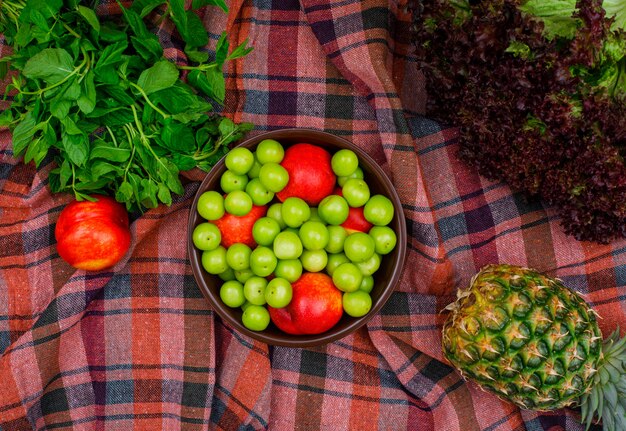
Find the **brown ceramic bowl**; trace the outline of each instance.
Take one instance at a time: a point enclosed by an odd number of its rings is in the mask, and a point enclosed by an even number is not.
[[[333,153],[340,149],[347,148],[355,152],[358,156],[372,195],[382,194],[390,198],[394,206],[395,214],[390,226],[397,234],[397,246],[390,254],[383,256],[380,268],[374,275],[375,285],[371,293],[372,299],[372,308],[368,314],[360,318],[354,318],[345,314],[336,326],[324,333],[316,335],[292,335],[282,332],[272,324],[264,331],[254,332],[244,327],[241,321],[242,310],[231,308],[223,304],[219,296],[219,289],[222,283],[221,279],[204,271],[201,264],[201,253],[192,243],[192,233],[195,227],[204,221],[195,210],[200,195],[206,191],[219,189],[219,180],[225,169],[224,158],[216,164],[201,183],[191,207],[188,224],[188,251],[194,275],[200,289],[214,310],[230,325],[240,332],[267,344],[294,347],[309,347],[328,343],[346,336],[362,326],[384,305],[398,282],[404,263],[407,239],[406,226],[400,200],[391,182],[375,161],[366,153],[345,139],[324,132],[305,129],[286,129],[259,134],[238,145],[254,151],[259,142],[265,139],[275,139],[286,147],[298,143],[304,142],[320,146]]]

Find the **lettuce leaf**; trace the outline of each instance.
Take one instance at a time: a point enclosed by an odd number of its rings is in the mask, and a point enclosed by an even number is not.
[[[611,17],[615,16],[615,21],[612,28],[617,28],[626,29],[626,0],[604,0],[602,5],[606,12],[606,17]]]
[[[546,37],[549,39],[556,37],[563,37],[569,39],[574,37],[577,30],[581,25],[581,21],[572,17],[576,7],[576,0],[529,0],[520,6],[520,10],[530,15],[537,17],[543,22],[545,27],[544,32]],[[621,0],[613,0],[618,2]]]
[[[569,39],[573,38],[576,31],[581,25],[580,20],[572,18],[572,15],[576,9],[576,0],[529,0],[520,6],[520,10],[539,19],[544,23],[545,29],[545,34],[548,39],[556,37],[563,37]],[[615,17],[615,21],[613,25],[613,29],[617,28],[626,30],[626,0],[604,0],[602,6],[605,10],[607,17]]]

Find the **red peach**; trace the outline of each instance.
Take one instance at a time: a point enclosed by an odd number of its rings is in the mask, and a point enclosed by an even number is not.
[[[55,236],[57,243],[57,250],[62,259],[63,259],[75,268],[89,270],[102,270],[113,266],[126,254],[131,242],[128,214],[125,207],[110,197],[98,195],[93,195],[98,201],[74,201],[69,204],[61,211],[55,227]]]
[[[294,334],[317,334],[325,332],[334,326],[341,318],[343,313],[342,298],[342,292],[337,289],[329,276],[323,273],[310,273],[306,272],[292,285],[293,291],[293,298],[287,307],[279,309],[268,307],[272,321],[278,328],[287,333]]]
[[[247,214],[243,216],[237,216],[226,213],[219,219],[212,222],[219,228],[222,237],[221,244],[227,248],[236,243],[242,243],[247,245],[253,249],[256,245],[252,233],[252,229],[255,222],[266,214],[267,210],[267,206],[259,206],[253,205],[251,211]]]
[[[281,164],[287,171],[289,175],[289,180],[286,186],[283,190],[276,194],[279,200],[283,201],[289,197],[298,197],[304,200],[311,206],[316,206],[325,197],[332,193],[336,181],[336,177],[332,170],[330,153],[321,147],[305,143],[299,143],[290,147],[285,151],[285,155]]]

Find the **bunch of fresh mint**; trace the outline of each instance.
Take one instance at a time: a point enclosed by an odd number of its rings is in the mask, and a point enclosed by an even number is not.
[[[39,166],[50,153],[57,165],[50,173],[49,182],[52,192],[72,192],[79,201],[97,193],[113,195],[130,210],[156,207],[160,202],[170,205],[173,194],[184,192],[178,173],[196,167],[207,170],[229,150],[227,145],[239,139],[251,128],[250,124],[238,124],[216,113],[215,105],[223,103],[225,95],[224,62],[245,56],[251,51],[245,42],[230,52],[226,33],[222,33],[216,47],[215,59],[209,60],[207,31],[195,10],[208,5],[215,5],[227,12],[224,0],[193,0],[191,11],[184,9],[185,0],[137,0],[127,9],[120,4],[122,15],[99,17],[95,11],[96,2],[88,5],[76,0],[2,0],[0,4],[0,30],[14,54],[0,59],[0,78],[10,70],[17,71],[7,89],[13,93],[11,106],[0,115],[0,126],[8,126],[12,132],[14,155]],[[190,64],[181,65],[164,58],[162,45],[144,18],[148,16],[174,22]]]

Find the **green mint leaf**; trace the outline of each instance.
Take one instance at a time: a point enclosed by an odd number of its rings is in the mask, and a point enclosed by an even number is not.
[[[158,187],[156,183],[147,178],[143,178],[140,183],[139,202],[144,206],[148,208],[155,208],[158,204],[157,199]]]
[[[203,47],[207,45],[209,41],[208,34],[204,24],[202,21],[194,11],[186,11],[187,23],[187,29],[185,34],[186,38],[185,39],[186,43],[190,46]]]
[[[62,134],[62,145],[71,162],[80,167],[84,165],[88,158],[89,152],[89,147],[88,138],[83,134],[68,134],[67,132]]]
[[[206,73],[206,77],[208,81],[213,92],[213,96],[214,100],[221,104],[223,104],[225,96],[225,79],[222,71],[217,69],[218,68],[209,69]]]
[[[211,84],[205,74],[197,69],[194,69],[188,73],[187,78],[189,84],[197,90],[210,97],[214,98],[213,88],[212,90]]]
[[[67,117],[61,120],[61,124],[63,125],[63,131],[65,134],[74,135],[82,135],[83,131],[78,127],[72,118]]]
[[[198,121],[202,119],[203,117],[207,117],[205,113],[191,112],[180,112],[182,113],[174,114],[171,118],[185,124]]]
[[[193,42],[188,39],[188,28],[187,15],[184,7],[186,2],[183,0],[169,0],[170,10],[170,16],[175,25],[184,41],[187,43]]]
[[[156,121],[157,115],[156,116],[156,111],[149,105],[145,105],[143,109],[142,115],[141,118],[142,123],[147,124],[151,124]]]
[[[46,140],[49,147],[52,147],[57,145],[59,140],[57,136],[57,127],[54,127],[49,124],[43,128],[44,137]]]
[[[55,93],[54,97],[50,100],[49,107],[50,113],[55,117],[59,119],[65,118],[74,104],[73,102],[81,95],[80,85],[76,79],[73,78],[60,87],[59,91]]]
[[[153,37],[145,37],[141,38],[133,36],[131,38],[131,43],[135,49],[144,60],[150,63],[154,63],[161,59],[163,55],[163,48],[158,39],[154,34]]]
[[[148,147],[150,147],[150,143],[146,138],[146,142],[142,141],[138,136],[133,141],[135,152],[135,160],[142,171],[146,172],[153,177],[157,176],[157,166],[159,158],[154,156],[149,150]]]
[[[80,53],[80,48],[82,43],[81,39],[78,38],[74,38],[71,43],[70,43],[66,46],[66,50],[71,54],[73,58],[78,58]]]
[[[61,120],[66,117],[69,113],[70,109],[72,106],[72,102],[64,98],[62,92],[58,95],[53,99],[52,99],[49,106],[50,112],[53,116]]]
[[[110,161],[118,163],[123,163],[129,160],[131,154],[131,150],[126,148],[120,148],[109,145],[103,144],[99,144],[92,147],[90,154],[90,159],[101,159]]]
[[[39,150],[42,139],[40,134],[40,136],[34,136],[30,143],[29,144],[24,155],[23,163],[27,164],[32,161],[33,161],[36,154]]]
[[[96,46],[91,40],[85,37],[80,39],[79,44],[82,49],[89,53],[94,53],[95,56],[97,52],[100,52],[100,45]],[[96,41],[97,39],[97,34],[95,37]],[[95,32],[91,32],[89,33],[93,33]]]
[[[159,177],[167,186],[171,191],[175,193],[180,195],[184,192],[184,188],[183,188],[178,175],[179,173],[178,168],[169,160],[163,157],[158,159],[157,169],[157,173]]]
[[[218,142],[219,145],[226,146],[233,142],[239,140],[248,131],[252,129],[252,125],[249,123],[243,123],[239,125],[235,125],[232,121],[227,118],[223,118],[219,124],[219,128],[221,135]]]
[[[172,198],[169,189],[166,185],[162,183],[158,183],[158,192],[157,196],[160,201],[169,206],[172,202]]]
[[[6,109],[0,113],[0,127],[8,127],[14,122],[13,111],[9,109]]]
[[[127,33],[111,23],[112,22],[104,21],[101,24],[101,29],[99,33],[99,37],[101,42],[115,43],[118,42],[126,41],[128,37]]]
[[[59,169],[59,185],[61,189],[64,189],[73,175],[70,163],[66,158],[61,165]]]
[[[209,171],[224,155],[228,153],[229,149],[227,146],[220,146],[215,153],[198,163],[197,167],[205,171]]]
[[[111,180],[108,178],[101,178],[108,174],[113,173],[117,173],[123,171],[120,167],[104,161],[99,160],[90,165],[91,181],[105,180],[107,181]]]
[[[163,107],[169,114],[176,114],[186,112],[206,112],[211,110],[211,106],[205,102],[198,96],[194,94],[189,86],[177,84],[173,86],[153,93],[150,98],[154,103]]]
[[[254,124],[249,122],[246,122],[238,124],[237,129],[238,127],[238,132],[242,134],[242,135],[254,129]]]
[[[179,78],[179,72],[176,66],[171,62],[167,60],[163,60],[158,62],[148,69],[143,71],[139,77],[137,85],[143,89],[146,94],[150,94],[157,91],[173,86]]]
[[[233,50],[229,56],[228,54],[227,60],[232,60],[243,57],[249,54],[253,49],[253,47],[247,47],[248,41],[248,39],[247,39]]]
[[[122,55],[127,48],[128,44],[126,40],[121,41],[110,44],[107,44],[103,51],[100,53],[99,58],[94,67],[95,71],[99,71],[108,66],[115,65],[123,61]]]
[[[37,123],[32,111],[29,111],[25,116],[18,124],[13,131],[12,136],[13,152],[15,157],[19,157],[30,143],[36,131],[35,127]]]
[[[181,171],[185,171],[193,169],[196,165],[196,161],[192,156],[180,154],[174,154],[172,157],[172,161],[177,167]]]
[[[111,85],[107,85],[99,88],[99,90],[103,92],[103,95],[108,95],[116,101],[121,105],[132,105],[135,101],[133,97],[131,97],[125,89],[120,86]]]
[[[25,47],[33,41],[35,37],[34,33],[32,30],[32,24],[24,24],[19,27],[18,31],[15,36],[14,40],[14,44],[16,48]]]
[[[105,187],[110,183],[110,179],[106,178],[100,178],[96,180],[90,178],[84,181],[80,181],[74,185],[74,190],[88,193],[92,193],[100,190]]]
[[[60,186],[59,175],[59,168],[54,168],[56,169],[52,169],[49,173],[48,180],[48,185],[52,193],[58,193],[62,191],[64,189]]]
[[[116,67],[111,65],[95,70],[95,80],[100,83],[105,84],[111,85],[115,85],[119,84],[120,80]]]
[[[205,6],[210,5],[212,5],[217,6],[221,8],[223,12],[228,13],[228,7],[225,1],[223,0],[193,0],[192,3],[192,8],[194,9],[198,9]]]
[[[49,149],[47,142],[41,134],[40,136],[32,140],[24,156],[24,162],[29,163],[30,161],[34,161],[36,167],[38,167],[47,154]]]
[[[222,32],[222,33],[217,43],[216,48],[216,56],[215,61],[220,69],[221,69],[228,55],[229,45],[228,37],[226,32]]]
[[[155,35],[149,31],[145,23],[139,14],[133,10],[124,8],[118,1],[124,17],[126,21],[129,25],[134,34],[138,37],[143,38],[143,37],[148,38]]]
[[[133,188],[128,181],[123,181],[119,186],[115,194],[115,199],[119,202],[124,203],[132,201],[133,195]]]
[[[29,17],[29,22],[35,25],[35,28],[43,31],[44,37],[50,30],[50,26],[48,25],[47,18],[38,10],[32,10]],[[35,34],[35,38],[39,39],[41,35]]]
[[[238,58],[244,57],[249,54],[251,53],[254,48],[250,46],[251,47],[247,47],[248,43],[248,39],[246,39],[236,48],[230,54],[227,58],[227,60],[234,60]]]
[[[221,120],[218,127],[219,131],[223,137],[227,137],[231,135],[235,132],[236,128],[236,126],[232,120],[226,117],[225,117],[221,119]]]
[[[161,140],[164,145],[172,151],[186,153],[194,151],[196,147],[194,135],[192,129],[184,124],[171,120],[165,122],[161,132]]]
[[[220,122],[218,129],[222,135],[220,138],[220,143],[223,145],[227,145],[230,141],[232,136],[235,132],[238,129],[230,118],[224,117]]]
[[[90,8],[81,5],[77,7],[79,13],[85,20],[95,31],[99,33],[101,28],[100,27],[100,23],[98,19],[94,10]]]
[[[73,188],[74,196],[77,201],[90,201],[92,202],[96,200],[96,199],[92,197],[88,194],[86,193],[82,193],[77,190],[78,186],[74,186]]]
[[[191,46],[189,45],[185,45],[184,51],[189,61],[197,63],[204,63],[208,60],[209,56],[208,51],[202,51],[198,50],[198,47]]]
[[[190,72],[187,77],[189,84],[202,93],[219,103],[223,104],[225,93],[225,80],[222,72],[216,68],[208,69],[204,74],[197,69]]]
[[[63,97],[68,100],[72,101],[76,101],[81,95],[82,91],[80,82],[75,78],[77,77],[72,77],[63,87],[62,91],[59,93],[63,93]]]
[[[27,0],[18,19],[20,22],[37,24],[35,21],[41,18],[46,19],[54,17],[58,15],[63,4],[63,0]]]
[[[89,71],[84,77],[81,83],[81,94],[77,100],[77,104],[79,108],[84,114],[88,114],[92,112],[95,108],[97,95],[95,86],[94,81],[94,71]]]
[[[110,112],[101,117],[101,123],[106,126],[113,127],[118,127],[133,122],[134,118],[132,111],[128,108],[120,108]]]
[[[134,0],[131,6],[131,9],[139,14],[142,18],[146,16],[159,6],[167,2],[163,0]]]
[[[129,173],[128,176],[128,180],[132,187],[134,200],[138,203],[140,202],[139,194],[141,185],[141,181],[142,177],[141,176],[134,173]]]
[[[214,137],[216,137],[216,135],[212,130],[205,126],[202,127],[196,130],[195,138],[197,143],[198,147],[201,147],[205,145],[208,141]]]
[[[22,72],[27,78],[36,79],[42,79],[49,84],[56,84],[69,76],[74,70],[73,61],[71,55],[65,50],[61,48],[46,48],[28,60]]]

